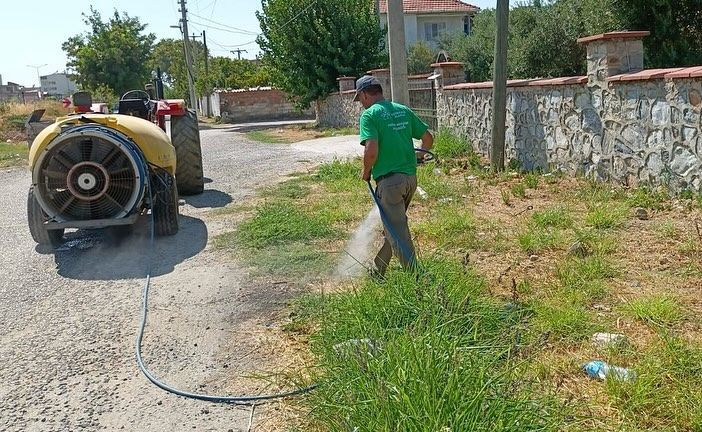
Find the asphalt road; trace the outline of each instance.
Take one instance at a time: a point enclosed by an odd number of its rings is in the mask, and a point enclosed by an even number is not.
[[[50,253],[37,250],[26,225],[26,194],[31,182],[27,168],[0,169],[0,394],[0,431],[138,430],[143,431],[246,431],[249,423],[250,407],[211,404],[173,396],[150,384],[137,368],[134,353],[134,340],[140,316],[140,298],[147,258],[153,257],[151,313],[144,342],[145,361],[157,376],[174,385],[192,391],[230,394],[269,391],[261,381],[240,379],[243,370],[266,370],[255,362],[279,357],[274,339],[262,337],[267,322],[298,288],[281,284],[252,283],[230,256],[211,248],[211,238],[229,226],[210,211],[251,197],[256,187],[279,180],[287,173],[303,170],[323,160],[360,151],[353,138],[332,138],[292,146],[252,143],[240,133],[246,126],[201,131],[205,174],[210,180],[203,195],[188,198],[181,208],[180,231],[175,237],[158,239],[154,253],[149,251],[145,224],[125,239],[106,232],[76,232],[67,234],[67,244]],[[266,419],[266,406],[257,409],[254,425]]]

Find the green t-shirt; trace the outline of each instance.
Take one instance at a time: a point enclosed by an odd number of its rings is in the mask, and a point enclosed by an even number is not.
[[[365,146],[365,141],[370,139],[378,142],[378,158],[372,169],[372,174],[374,179],[390,173],[402,173],[410,175],[416,174],[416,156],[412,139],[420,139],[424,133],[428,130],[428,126],[417,117],[411,109],[403,105],[386,100],[382,100],[372,105],[363,112],[360,119],[360,136],[361,144]]]

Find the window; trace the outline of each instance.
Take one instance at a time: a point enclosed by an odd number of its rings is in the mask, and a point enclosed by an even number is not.
[[[443,34],[446,30],[446,22],[440,23],[424,23],[425,36],[425,40],[429,41],[433,41],[437,39],[442,32]]]
[[[470,35],[472,30],[472,17],[467,15],[468,16],[465,16],[463,21],[464,25],[464,32],[466,35]]]

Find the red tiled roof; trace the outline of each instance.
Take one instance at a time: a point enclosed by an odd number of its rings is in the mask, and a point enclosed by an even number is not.
[[[476,12],[481,9],[476,6],[472,5],[459,0],[403,0],[403,11],[406,13],[429,13],[452,12]],[[387,13],[387,0],[380,0],[379,5],[380,13]]]
[[[569,85],[582,84],[587,83],[588,79],[586,76],[576,76],[572,77],[564,77],[545,79],[529,79],[507,80],[507,87],[548,86]],[[484,81],[486,82],[468,83],[463,83],[444,87],[444,90],[486,89],[490,89],[494,86],[492,81]]]

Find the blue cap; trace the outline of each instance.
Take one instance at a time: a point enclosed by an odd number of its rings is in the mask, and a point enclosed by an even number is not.
[[[353,101],[358,101],[359,96],[362,91],[372,86],[376,85],[381,86],[379,80],[373,76],[369,75],[364,75],[356,81],[355,88],[356,86],[356,93]]]

